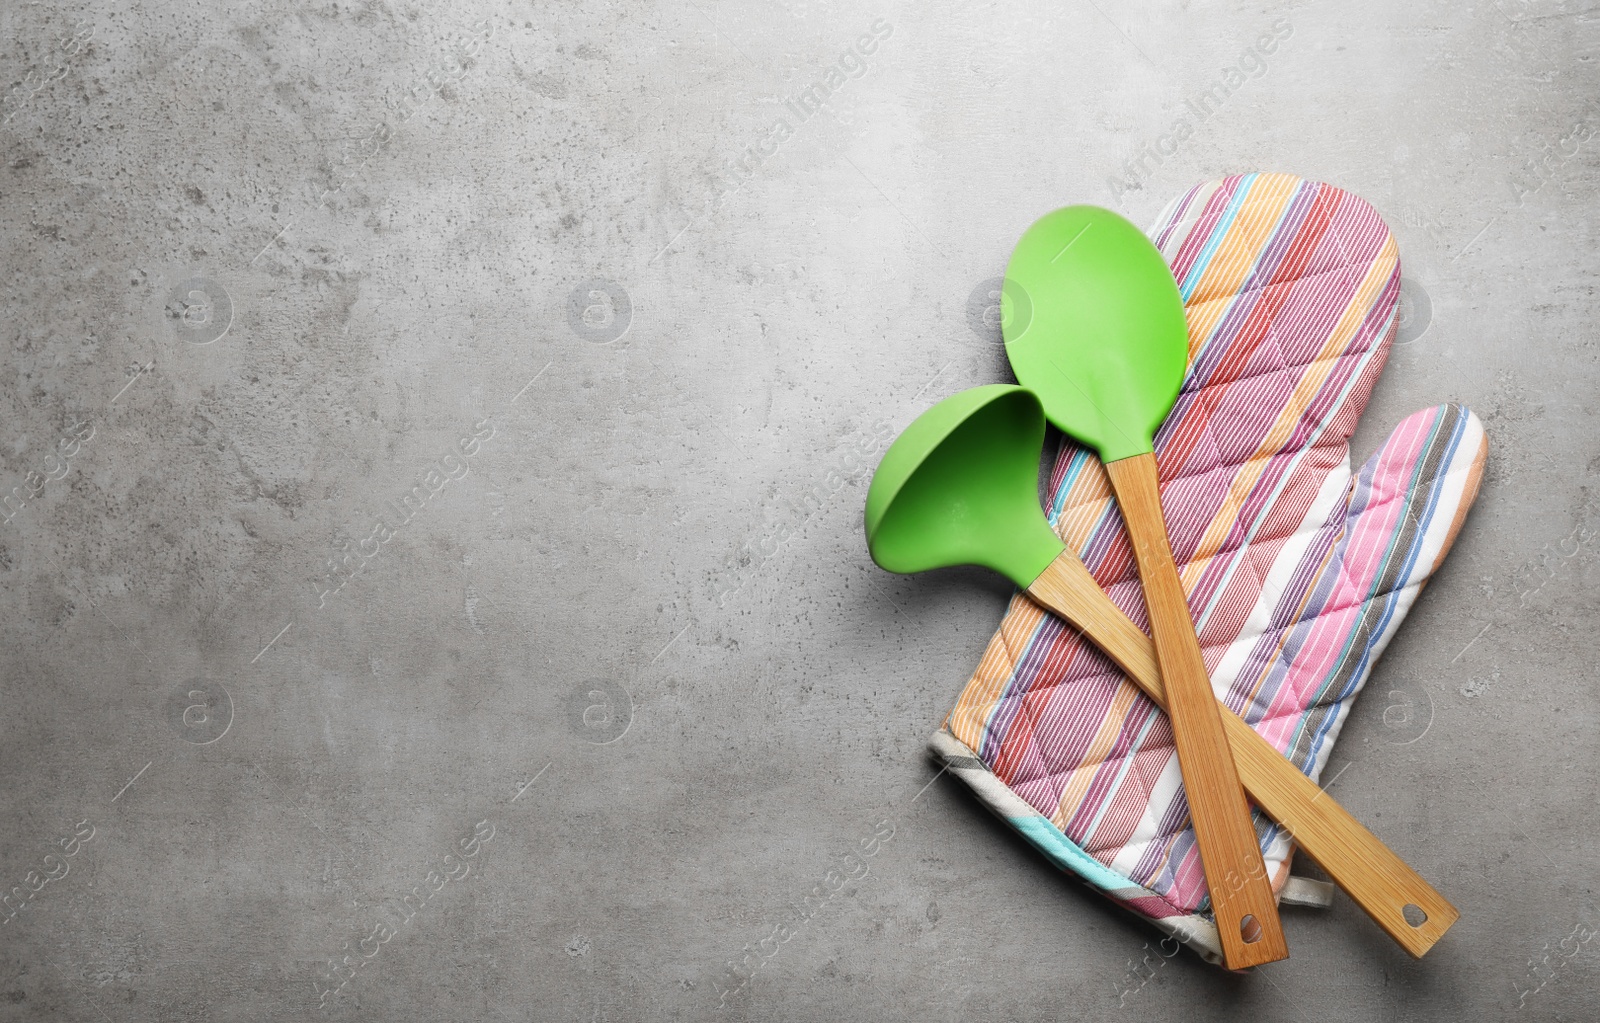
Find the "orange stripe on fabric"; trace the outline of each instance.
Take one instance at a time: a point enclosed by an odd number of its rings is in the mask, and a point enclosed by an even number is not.
[[[1251,186],[1248,196],[1219,248],[1205,269],[1186,306],[1190,337],[1190,361],[1210,338],[1236,298],[1238,289],[1247,277],[1263,242],[1279,219],[1300,179],[1277,175],[1264,175]]]
[[[1014,670],[1022,651],[1046,613],[1020,592],[1015,594],[999,628],[991,639],[981,660],[946,721],[950,731],[965,744],[976,751],[982,749],[986,724]]]
[[[1230,484],[1226,496],[1196,549],[1196,559],[1180,572],[1187,592],[1197,582],[1205,560],[1216,554],[1237,520],[1238,512],[1268,465],[1267,455],[1279,452],[1335,368],[1334,357],[1345,353],[1373,305],[1392,275],[1396,260],[1396,248],[1392,236],[1387,239],[1379,256],[1369,267],[1368,272],[1314,361],[1307,365],[1283,411],[1266,433],[1258,447]]]
[[[1098,459],[1091,459],[1083,467],[1065,497],[1062,514],[1056,525],[1057,533],[1073,552],[1081,550],[1102,518],[1112,497],[1107,473]]]
[[[1256,270],[1300,181],[1293,179],[1294,185],[1280,202],[1248,200],[1215,251],[1213,261],[1227,265],[1236,284],[1224,302],[1212,301],[1206,304],[1219,318],[1232,314],[1244,297],[1238,290]],[[1208,375],[1208,385],[1232,383],[1255,357],[1259,349],[1270,340],[1271,325],[1289,296],[1289,289],[1253,290],[1248,314],[1229,341],[1224,357]],[[1194,395],[1194,407],[1175,433],[1169,436],[1162,452],[1161,465],[1164,473],[1176,473],[1188,465],[1200,442],[1210,437],[1208,430],[1217,399],[1209,388]],[[1318,190],[1310,211],[1296,231],[1291,244],[1272,272],[1274,278],[1296,279],[1317,249],[1330,221],[1330,189]],[[1201,349],[1191,335],[1191,357]]]

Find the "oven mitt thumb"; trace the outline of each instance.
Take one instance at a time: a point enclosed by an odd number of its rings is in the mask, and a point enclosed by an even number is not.
[[[1440,564],[1477,492],[1487,448],[1482,423],[1462,405],[1439,405],[1404,418],[1356,475],[1351,473],[1347,443],[1381,370],[1395,330],[1400,271],[1394,239],[1369,204],[1335,187],[1286,175],[1246,174],[1198,185],[1169,207],[1151,233],[1179,281],[1190,331],[1190,367],[1180,398],[1155,441],[1165,518],[1214,689],[1219,697],[1313,780],[1321,774],[1354,699],[1425,582]],[[995,812],[1059,866],[1220,964],[1221,957],[1167,716],[1090,643],[1019,592],[931,749]],[[1122,521],[1098,456],[1067,441],[1055,461],[1046,511],[1058,533],[1130,619],[1147,628],[1142,593]],[[1286,896],[1291,840],[1257,811],[1257,832],[1280,899]]]

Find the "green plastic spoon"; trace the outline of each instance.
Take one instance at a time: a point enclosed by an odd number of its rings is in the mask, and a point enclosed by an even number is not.
[[[1003,325],[1008,356],[1020,383],[1038,393],[1048,419],[1063,431],[1099,451],[1124,516],[1143,586],[1153,639],[1169,698],[1168,711],[1226,964],[1235,970],[1288,957],[1271,886],[1173,558],[1161,508],[1152,440],[1178,396],[1187,363],[1188,335],[1182,299],[1165,259],[1140,229],[1110,210],[1077,205],[1052,212],[1033,224],[1018,243],[1006,270],[1006,286],[1028,297],[1033,315]]]

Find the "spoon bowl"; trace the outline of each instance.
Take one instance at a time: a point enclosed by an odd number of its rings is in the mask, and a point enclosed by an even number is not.
[[[1100,453],[1105,462],[1151,452],[1151,441],[1177,398],[1187,367],[1188,335],[1183,301],[1168,265],[1158,249],[1135,225],[1108,209],[1078,205],[1057,210],[1035,221],[1018,243],[1006,269],[1006,283],[1028,296],[1032,315],[1002,324],[1007,354],[1019,382],[1037,392],[1051,422]]]

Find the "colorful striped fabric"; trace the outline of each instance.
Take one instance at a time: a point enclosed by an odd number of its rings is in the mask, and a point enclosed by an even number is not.
[[[1440,405],[1404,419],[1354,478],[1346,445],[1382,368],[1394,332],[1401,273],[1394,239],[1370,205],[1338,188],[1286,175],[1246,174],[1198,185],[1169,207],[1151,233],[1180,283],[1190,331],[1190,369],[1181,396],[1155,441],[1169,532],[1216,694],[1313,779],[1320,775],[1355,696],[1421,588],[1445,555],[1476,492],[1487,450],[1482,424],[1461,405]],[[1019,593],[932,748],[985,802],[1057,863],[1219,962],[1206,889],[1167,719],[1103,654]],[[1099,458],[1068,441],[1055,461],[1047,511],[1058,533],[1135,623],[1148,624],[1131,551]],[[1288,875],[1289,839],[1258,813],[1263,852],[1280,893]]]

